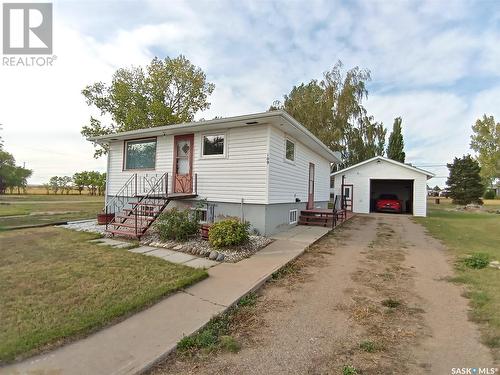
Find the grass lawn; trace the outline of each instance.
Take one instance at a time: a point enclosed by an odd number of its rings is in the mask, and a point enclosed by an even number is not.
[[[63,343],[71,338],[80,337],[154,303],[168,294],[201,280],[208,275],[205,271],[166,262],[158,258],[146,256],[87,242],[97,236],[87,233],[82,233],[54,227],[39,228],[0,232],[0,364],[27,356]]]
[[[443,241],[455,255],[459,259],[471,254],[479,252],[488,254],[492,260],[500,260],[500,214],[472,212],[463,212],[452,210],[453,205],[446,200],[445,204],[435,205],[433,199],[428,201],[429,214],[427,218],[416,218],[417,221],[425,226],[433,236]],[[457,276],[454,281],[465,283],[470,287],[469,295],[472,304],[474,320],[487,324],[482,326],[484,342],[493,349],[498,356],[500,352],[500,270],[488,267],[481,269],[470,269],[457,262]],[[500,208],[500,200],[486,202],[486,208],[493,210]]]
[[[95,218],[96,214],[101,211],[104,205],[104,197],[100,197],[84,195],[47,195],[43,196],[39,195],[4,195],[0,197],[0,228],[8,229],[9,227],[38,224],[51,223],[70,220],[74,220],[91,218]]]

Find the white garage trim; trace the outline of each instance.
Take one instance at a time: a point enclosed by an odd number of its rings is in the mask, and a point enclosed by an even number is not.
[[[356,213],[369,213],[377,194],[388,193],[395,193],[404,203],[409,212],[412,211],[414,216],[426,216],[427,202],[427,180],[435,175],[431,172],[389,159],[378,156],[331,174],[334,184],[334,188],[330,191],[335,195],[341,195],[342,183],[350,185],[353,185],[352,200],[352,211]],[[372,182],[377,180],[386,180],[388,192],[376,191],[372,195]],[[403,181],[413,181],[413,195],[405,194]],[[383,182],[379,187],[383,188]],[[392,188],[395,192],[390,192]]]
[[[344,173],[352,169],[357,168],[361,166],[377,160],[382,160],[414,171],[420,173],[424,174],[428,176],[431,178],[435,176],[436,175],[428,171],[406,164],[387,158],[381,156],[377,156],[359,163],[331,174],[331,176],[334,176],[338,174]]]

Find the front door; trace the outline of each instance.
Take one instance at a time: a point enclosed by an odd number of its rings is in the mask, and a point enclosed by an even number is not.
[[[173,169],[173,193],[192,193],[193,189],[192,172],[193,149],[194,139],[194,134],[188,134],[186,135],[179,135],[174,137],[174,153],[173,158],[174,162]]]
[[[308,196],[307,209],[313,209],[314,207],[314,184],[315,166],[313,163],[309,163],[309,169],[308,190]]]

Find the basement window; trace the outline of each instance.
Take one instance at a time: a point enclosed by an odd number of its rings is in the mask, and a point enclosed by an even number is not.
[[[294,209],[289,211],[289,224],[296,224],[297,222],[297,209]]]

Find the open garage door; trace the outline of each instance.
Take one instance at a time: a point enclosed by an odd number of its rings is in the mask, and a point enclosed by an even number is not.
[[[400,201],[401,205],[402,213],[409,214],[413,214],[414,198],[413,194],[414,188],[414,180],[372,179],[370,181],[370,212],[376,212],[376,201],[381,198],[392,195],[396,196],[398,201]]]

